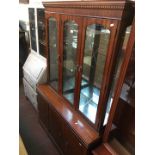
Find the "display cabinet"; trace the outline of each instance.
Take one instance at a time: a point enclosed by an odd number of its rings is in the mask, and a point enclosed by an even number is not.
[[[127,44],[129,27],[132,22],[134,14],[134,8],[131,1],[107,1],[96,1],[52,2],[43,2],[45,9],[45,13],[46,49],[46,55],[48,62],[48,77],[47,84],[38,86],[39,96],[43,96],[49,107],[48,114],[48,124],[46,128],[58,145],[63,151],[64,154],[76,154],[74,149],[72,150],[61,148],[61,146],[69,145],[73,146],[70,140],[67,143],[59,142],[59,135],[65,141],[67,138],[64,132],[70,135],[73,131],[75,138],[72,138],[79,141],[82,147],[84,146],[83,154],[90,154],[90,150],[100,143],[103,132],[108,119],[108,115],[111,107],[108,96],[112,94],[110,90],[115,85],[112,81],[117,75],[114,68],[121,65],[121,57],[123,60],[123,55],[120,55]],[[54,128],[61,125],[56,125],[56,120],[67,123],[66,124],[69,128],[61,127],[54,132]],[[42,101],[38,98],[40,105]],[[57,115],[60,119],[56,119]],[[119,63],[116,62],[120,59]],[[97,135],[94,137],[91,135]]]
[[[27,9],[29,10],[29,18],[30,32],[31,47],[34,51],[37,51],[36,34],[36,30],[35,17],[35,10],[36,9],[32,8]]]
[[[38,53],[44,57],[45,57],[45,48],[46,44],[45,39],[45,24],[44,26],[45,21],[44,21],[45,19],[44,8],[29,8],[29,17],[30,33],[30,38],[31,48],[33,51]]]
[[[40,55],[45,56],[45,48],[46,44],[45,39],[45,24],[44,26],[45,20],[44,22],[45,19],[44,8],[37,8],[37,20],[38,34],[38,42],[39,54],[42,54]]]

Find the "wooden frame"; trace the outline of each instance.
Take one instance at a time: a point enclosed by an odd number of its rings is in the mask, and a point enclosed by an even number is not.
[[[50,60],[49,45],[49,36],[48,38],[49,30],[49,19],[52,17],[56,19],[57,25],[58,26],[57,31],[57,52],[58,58],[57,56],[58,64],[58,93],[61,93],[61,85],[60,87],[61,79],[61,69],[60,71],[61,66],[61,62],[60,55],[61,55],[60,50],[60,46],[58,46],[58,43],[60,39],[60,18],[58,14],[52,13],[47,13],[49,14],[45,14],[46,21],[45,19],[46,27],[46,32],[45,30],[46,36],[46,56],[48,65],[47,66],[47,80],[49,84],[50,78]],[[56,89],[55,91],[57,91]]]
[[[67,21],[76,21],[74,22],[78,24],[78,44],[76,52],[76,65],[77,69],[76,67],[75,80],[76,78],[75,83],[74,97],[74,101],[73,105],[74,103],[73,107],[77,107],[77,100],[75,94],[76,96],[76,92],[78,84],[78,80],[79,62],[80,52],[77,51],[80,51],[81,47],[81,41],[80,37],[81,39],[82,29],[82,25],[80,17],[76,16],[62,15],[60,15],[61,19],[61,41],[60,39],[61,45],[61,61],[63,66],[63,53],[64,55],[63,43],[64,35],[63,37],[64,23]],[[62,93],[62,89],[63,85],[62,87],[63,82],[61,81],[61,95]],[[61,69],[63,68],[61,65]],[[61,72],[63,72],[62,69]],[[60,75],[62,76],[64,75]],[[62,77],[61,78],[62,81]]]
[[[107,99],[110,90],[109,89],[111,85],[110,82],[112,75],[113,71],[113,67],[115,63],[116,58],[115,58],[121,46],[120,40],[122,34],[125,30],[125,25],[127,25],[127,22],[131,20],[134,13],[134,10],[131,2],[119,1],[107,1],[84,1],[80,2],[76,1],[72,2],[42,2],[45,7],[46,29],[46,39],[47,45],[46,52],[48,63],[48,82],[49,80],[49,69],[50,69],[49,65],[48,40],[48,18],[53,15],[57,18],[59,24],[58,29],[58,37],[57,42],[61,41],[58,46],[59,60],[59,88],[58,93],[62,98],[62,66],[63,58],[62,60],[63,54],[63,22],[68,19],[75,19],[79,25],[80,29],[80,33],[78,34],[79,40],[80,45],[77,50],[81,54],[78,54],[77,58],[77,62],[79,72],[76,73],[75,95],[74,100],[74,107],[75,111],[78,111],[79,104],[80,86],[82,70],[80,69],[83,63],[83,54],[85,42],[85,34],[86,26],[92,23],[93,24],[98,23],[107,25],[111,31],[111,36],[108,49],[103,75],[101,91],[97,111],[95,124],[94,124],[84,116],[83,116],[94,129],[102,133],[104,117],[105,116]],[[110,27],[109,24],[114,24],[114,26]],[[129,12],[130,9],[130,14]]]
[[[121,69],[118,81],[117,82],[116,89],[112,105],[110,112],[109,119],[108,117],[108,122],[105,129],[103,137],[103,142],[107,142],[108,140],[112,125],[112,123],[116,109],[117,108],[118,100],[119,99],[122,88],[123,83],[125,78],[125,76],[127,69],[130,59],[131,55],[132,55],[133,47],[135,43],[135,21],[133,21],[132,28],[129,40],[127,46],[126,52],[125,53],[125,57],[123,63],[121,67]]]
[[[96,118],[95,124],[94,124],[87,118],[86,118],[89,122],[95,129],[99,130],[98,125],[100,121],[101,123],[100,114],[104,115],[103,114],[103,112],[101,108],[103,105],[103,103],[104,101],[102,97],[104,93],[105,94],[107,90],[106,91],[107,76],[105,78],[105,76],[109,70],[110,69],[109,67],[111,62],[110,61],[113,50],[114,40],[114,36],[116,36],[117,22],[118,21],[112,20],[103,19],[91,18],[86,18],[84,19],[83,30],[82,43],[80,61],[80,65],[82,68],[84,55],[85,41],[85,35],[87,27],[88,26],[92,24],[99,24],[110,30],[110,36],[109,40],[108,47],[106,55],[107,55],[106,57],[105,66],[103,70],[102,80],[101,87],[100,95],[97,109]],[[78,94],[77,95],[78,100],[77,101],[77,110],[81,113],[78,108],[79,108],[79,102],[80,92],[80,88],[82,73],[82,69],[79,76],[79,84],[77,90]],[[114,26],[110,27],[111,24],[114,24]]]

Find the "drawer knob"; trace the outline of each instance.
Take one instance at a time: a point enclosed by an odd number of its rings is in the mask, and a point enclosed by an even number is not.
[[[81,142],[80,144],[79,142],[79,146],[82,146]]]

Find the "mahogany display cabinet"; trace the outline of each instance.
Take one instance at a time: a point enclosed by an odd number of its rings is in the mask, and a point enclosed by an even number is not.
[[[129,38],[129,30],[133,20],[134,14],[134,7],[132,1],[107,1],[82,1],[50,2],[43,2],[45,9],[45,28],[46,56],[48,64],[48,79],[46,84],[38,85],[37,89],[38,93],[38,102],[39,118],[41,123],[51,138],[56,144],[61,151],[62,154],[69,155],[82,155],[91,154],[91,150],[102,142],[102,137],[108,118],[111,105],[111,101],[109,101],[109,95],[111,95],[111,90],[117,78],[116,70],[116,66],[119,66],[122,57],[119,53],[123,53]]]

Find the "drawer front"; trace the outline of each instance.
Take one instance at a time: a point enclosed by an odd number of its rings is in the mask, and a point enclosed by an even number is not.
[[[33,105],[34,106],[37,111],[38,109],[37,96],[36,94],[31,94],[32,101]]]
[[[37,94],[36,93],[25,79],[23,78],[24,89],[25,95],[26,96],[27,96],[32,104],[35,108],[37,111]]]
[[[38,99],[38,106],[39,118],[46,128],[48,129],[48,103],[42,98],[44,97],[40,97],[42,96],[38,94],[37,101]]]
[[[26,71],[22,72],[24,73],[24,77],[27,81],[29,84],[29,86],[30,84],[32,88],[36,91],[36,84],[37,82],[33,80],[32,76],[30,76]]]

